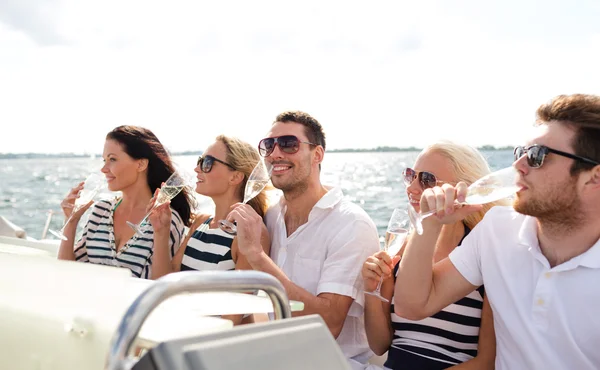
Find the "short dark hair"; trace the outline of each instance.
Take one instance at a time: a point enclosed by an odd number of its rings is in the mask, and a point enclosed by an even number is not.
[[[320,145],[325,149],[326,147],[326,143],[325,134],[321,125],[316,119],[307,113],[300,111],[287,111],[278,115],[275,120],[275,124],[277,122],[287,123],[292,122],[300,124],[305,127],[305,133],[309,142]]]
[[[115,140],[122,146],[124,151],[131,157],[135,159],[141,159],[143,158],[148,160],[148,167],[147,182],[152,194],[166,181],[175,170],[169,154],[162,144],[151,130],[138,126],[124,125],[115,128],[107,134],[106,139]],[[185,186],[182,191],[171,200],[171,206],[179,215],[186,226],[190,226],[191,214],[191,206],[196,202]]]
[[[537,125],[546,124],[552,121],[567,125],[575,131],[575,135],[572,144],[575,154],[579,156],[584,157],[600,162],[600,96],[583,94],[575,94],[571,95],[559,95],[547,103],[541,105],[537,111]],[[582,171],[589,170],[596,165],[581,161],[574,161],[570,171],[571,175],[575,175]]]

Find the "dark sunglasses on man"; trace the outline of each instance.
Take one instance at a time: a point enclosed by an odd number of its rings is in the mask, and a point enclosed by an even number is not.
[[[259,143],[258,148],[260,155],[264,157],[268,157],[274,150],[276,145],[278,145],[281,151],[287,154],[292,154],[297,153],[299,149],[300,143],[303,143],[315,146],[319,145],[306,141],[302,141],[294,135],[283,135],[285,136],[274,137],[262,139]]]
[[[410,186],[415,179],[418,179],[420,185],[423,190],[435,187],[439,181],[437,179],[435,175],[431,173],[426,171],[418,172],[411,168],[407,168],[402,172],[404,182],[407,187]]]
[[[514,147],[514,161],[520,159],[523,155],[527,155],[527,164],[533,168],[539,168],[543,165],[545,157],[550,153],[556,154],[565,157],[594,165],[600,165],[600,163],[591,159],[553,149],[543,145],[535,144],[527,147],[519,146]]]
[[[212,169],[214,162],[218,162],[225,165],[229,167],[233,170],[235,171],[236,170],[233,166],[226,162],[218,159],[210,155],[205,155],[207,156],[199,156],[198,160],[197,161],[197,166],[200,166],[201,171],[205,173],[209,173]]]

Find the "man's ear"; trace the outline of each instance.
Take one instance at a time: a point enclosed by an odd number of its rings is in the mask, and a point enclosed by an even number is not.
[[[591,170],[588,178],[586,182],[587,185],[591,185],[594,189],[600,188],[600,165],[597,165]]]
[[[319,145],[315,149],[315,153],[314,160],[316,163],[321,164],[324,158],[324,154],[325,152],[323,147]]]
[[[142,172],[148,168],[148,165],[149,161],[147,158],[143,158],[138,160],[138,172]]]

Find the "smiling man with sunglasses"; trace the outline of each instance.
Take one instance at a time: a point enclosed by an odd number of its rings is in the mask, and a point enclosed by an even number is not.
[[[266,136],[258,145],[259,153],[273,165],[272,184],[283,192],[280,202],[268,210],[265,220],[272,241],[270,258],[263,251],[259,244],[262,219],[248,206],[240,204],[230,214],[230,221],[237,221],[240,251],[245,255],[254,269],[269,273],[278,278],[284,286],[290,299],[304,301],[305,308],[301,315],[320,314],[354,369],[362,369],[371,355],[364,330],[363,311],[364,300],[362,279],[360,273],[363,260],[380,249],[376,226],[363,209],[344,198],[341,189],[324,186],[320,179],[320,168],[325,152],[325,136],[318,121],[304,112],[286,112],[279,115]]]
[[[432,266],[432,257],[438,233],[443,223],[451,223],[480,208],[476,205],[454,209],[455,200],[464,201],[467,192],[465,183],[430,188],[424,191],[420,203],[421,211],[438,210],[437,216],[424,220],[424,235],[411,238],[400,264],[395,293],[395,308],[398,315],[413,319],[426,317],[484,283],[485,291],[493,310],[497,345],[496,369],[600,369],[600,322],[597,317],[600,300],[600,183],[600,96],[577,94],[557,97],[537,110],[537,135],[525,146],[516,147],[514,166],[519,174],[517,184],[519,188],[512,207],[494,207],[450,256]]]

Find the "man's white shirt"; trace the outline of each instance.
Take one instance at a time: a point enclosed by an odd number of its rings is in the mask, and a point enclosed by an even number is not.
[[[537,236],[537,222],[535,218],[517,213],[510,207],[493,207],[463,242],[460,248],[456,248],[448,257],[462,275],[473,285],[485,285],[485,292],[492,307],[497,344],[496,369],[516,370],[521,369],[600,369],[600,320],[598,316],[600,309],[600,240],[588,251],[570,260],[552,268],[541,252]]]
[[[369,349],[364,328],[363,310],[364,304],[364,291],[361,273],[362,265],[367,258],[379,250],[379,239],[375,224],[363,209],[344,198],[341,188],[332,188],[318,201],[309,214],[308,221],[288,237],[284,220],[286,210],[285,201],[282,197],[279,203],[270,208],[265,219],[272,242],[270,255],[273,260],[294,283],[316,296],[322,293],[333,293],[350,297],[354,300],[350,308],[342,330],[336,340],[346,357],[356,359],[360,362],[365,362],[373,354]]]

